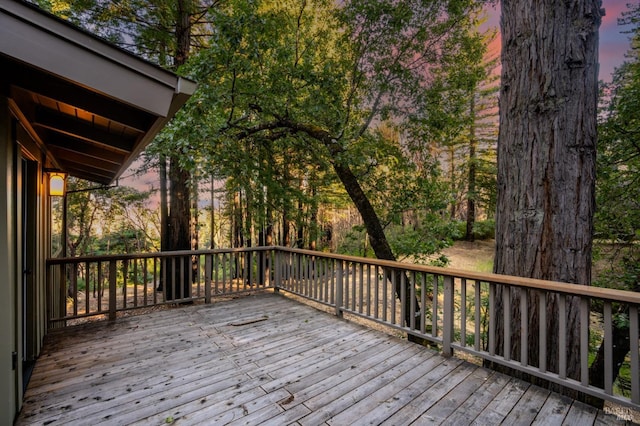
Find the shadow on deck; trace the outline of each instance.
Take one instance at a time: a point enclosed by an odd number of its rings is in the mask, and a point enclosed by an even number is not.
[[[195,305],[124,318],[114,322],[95,322],[52,332],[38,361],[25,396],[25,403],[17,424],[77,425],[249,424],[287,425],[426,424],[532,424],[557,425],[625,424],[617,417],[521,381],[454,358],[444,358],[431,350],[365,327],[342,320],[290,299],[263,291],[255,295],[204,305]]]

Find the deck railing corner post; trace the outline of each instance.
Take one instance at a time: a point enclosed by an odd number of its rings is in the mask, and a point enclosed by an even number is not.
[[[117,260],[110,260],[109,265],[109,320],[113,322],[116,318],[117,306],[117,287],[116,289],[117,281]]]
[[[444,278],[444,293],[443,332],[443,340],[442,355],[449,357],[453,355],[453,351],[451,346],[454,336],[454,288],[453,277],[447,274]]]

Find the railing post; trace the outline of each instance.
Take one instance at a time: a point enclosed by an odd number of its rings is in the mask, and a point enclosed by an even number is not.
[[[212,259],[213,255],[205,255],[205,303],[210,304],[211,300],[212,288],[211,290],[212,282]]]
[[[341,317],[343,316],[342,310],[343,300],[343,261],[339,260],[337,263],[336,280],[336,295],[335,308],[336,316]]]
[[[443,309],[444,307],[443,318],[443,345],[442,354],[445,356],[452,356],[453,352],[451,346],[454,334],[454,285],[452,276],[446,275],[444,278],[444,302]]]
[[[117,290],[116,286],[117,280],[117,265],[116,260],[111,260],[109,263],[109,320],[113,322],[116,318],[117,300]]]
[[[637,344],[632,344],[630,349],[631,381],[631,401],[635,404],[640,405],[640,356],[639,349]],[[637,305],[632,305],[629,309],[630,327],[629,325],[630,333],[630,341],[636,343],[639,339],[639,324],[640,320],[639,315],[639,310]]]

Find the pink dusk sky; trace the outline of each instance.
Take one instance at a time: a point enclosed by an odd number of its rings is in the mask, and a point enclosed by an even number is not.
[[[618,20],[621,16],[622,12],[629,9],[625,6],[635,0],[603,0],[602,6],[605,10],[605,15],[603,18],[599,33],[599,58],[600,66],[599,79],[605,81],[611,81],[611,76],[615,68],[622,64],[625,58],[625,53],[629,50],[630,46],[629,34],[622,33],[622,31],[628,30],[630,26],[622,26],[618,25]],[[499,6],[489,6],[487,10],[488,18],[487,26],[499,29],[500,15],[500,11]],[[499,39],[490,45],[492,48],[499,49]]]
[[[626,5],[632,1],[638,0],[603,0],[603,6],[606,14],[603,18],[600,30],[599,58],[600,66],[599,79],[605,81],[611,81],[611,75],[616,67],[618,67],[625,59],[625,53],[629,50],[630,46],[629,35],[622,33],[627,27],[619,26],[617,22],[620,17],[622,12],[628,10]],[[153,173],[149,173],[141,177],[133,177],[133,172],[131,169],[123,174],[120,184],[127,186],[132,186],[142,190],[147,190],[153,187],[158,188],[159,182],[157,174]],[[487,9],[488,19],[487,25],[498,28],[500,19],[499,14],[499,6],[492,6]],[[499,49],[499,41],[497,40],[492,44],[491,49]],[[134,161],[133,168],[139,166]]]

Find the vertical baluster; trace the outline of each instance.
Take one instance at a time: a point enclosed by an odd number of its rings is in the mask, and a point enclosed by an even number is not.
[[[538,296],[539,316],[539,369],[542,373],[547,371],[547,330],[546,326],[547,322],[546,313],[546,293],[541,290],[536,292]]]
[[[85,314],[89,314],[91,310],[90,307],[90,294],[91,296],[90,287],[91,287],[90,266],[89,261],[86,261],[85,264]]]
[[[358,274],[359,280],[358,287],[359,291],[358,298],[358,312],[362,314],[363,312],[363,303],[364,297],[363,299],[364,277],[364,266],[362,263],[358,263]]]
[[[142,262],[143,270],[142,275],[143,273],[143,286],[144,296],[143,300],[144,306],[148,306],[148,264],[149,258],[145,258],[141,260]]]
[[[302,292],[304,279],[303,266],[304,255],[300,254],[296,254],[296,260],[297,258],[296,267],[296,290],[300,295]]]
[[[333,287],[333,275],[335,271],[334,264],[334,259],[325,259],[324,264],[324,284],[325,288],[324,293],[324,301],[329,302],[332,300],[331,295]]]
[[[133,306],[136,307],[138,306],[138,263],[137,259],[132,259],[133,265]]]
[[[438,298],[439,276],[434,274],[433,279],[433,289],[432,294],[433,292],[432,309],[432,336],[437,337],[439,333],[438,330]]]
[[[481,288],[481,282],[476,280],[474,283],[474,301],[475,305],[474,324],[474,349],[479,352],[481,348],[481,334],[482,330],[481,327],[482,323],[481,308],[482,299]]]
[[[566,379],[567,363],[567,344],[566,340],[567,332],[566,297],[564,294],[559,294],[558,298],[559,334],[559,378]]]
[[[630,326],[630,351],[631,373],[631,399],[634,404],[640,404],[640,358],[638,342],[640,338],[639,331],[639,310],[637,305],[629,306]]]
[[[272,250],[260,252],[259,260],[260,264],[259,271],[260,273],[258,279],[258,287],[266,288],[271,285],[270,271],[271,259],[273,254]]]
[[[316,300],[320,300],[321,294],[321,290],[319,280],[319,272],[321,264],[321,257],[314,257],[313,259],[312,272],[313,297]]]
[[[123,300],[122,309],[126,309],[127,307],[127,297],[128,275],[128,271],[129,263],[127,259],[122,260],[123,281],[122,290]]]
[[[193,277],[195,274],[196,297],[200,298],[203,294],[202,283],[200,275],[201,265],[201,255],[195,255],[191,257],[191,266],[190,275],[193,281]]]
[[[177,284],[175,279],[176,275],[176,260],[175,256],[170,258],[171,264],[171,276],[167,278],[170,280],[171,290],[172,300],[176,300],[178,296],[176,292],[176,284]]]
[[[503,353],[504,359],[508,361],[511,360],[511,287],[504,285],[502,294],[503,300],[503,322],[504,326],[503,333]]]
[[[273,253],[273,261],[272,268],[274,268],[274,282],[271,284],[274,289],[274,292],[278,293],[281,285],[282,285],[282,261],[283,253],[276,249]]]
[[[306,256],[307,262],[307,296],[313,298],[314,294],[313,289],[313,256]]]
[[[302,255],[302,282],[301,291],[303,295],[310,296],[309,288],[310,290],[309,283],[309,276],[310,260],[310,256],[306,255]]]
[[[409,297],[410,303],[410,328],[414,331],[416,328],[416,304],[415,302],[417,297],[415,289],[416,287],[416,272],[412,270],[411,274],[410,291]]]
[[[218,294],[219,290],[218,288],[219,280],[219,274],[220,260],[221,254],[219,253],[215,253],[211,256],[213,256],[213,272],[212,281],[213,279],[212,288],[212,297],[213,297]]]
[[[96,292],[97,304],[97,308],[98,312],[102,312],[102,289],[103,285],[102,281],[104,280],[102,270],[103,266],[103,262],[99,261],[97,263],[97,285],[95,289],[93,290]]]
[[[244,291],[251,288],[252,284],[252,274],[253,252],[248,248],[243,248],[238,254],[240,261],[242,276],[241,280],[238,284],[237,291]]]
[[[491,356],[495,356],[496,342],[496,320],[495,316],[496,288],[496,284],[490,281],[489,286],[489,346],[489,353]]]
[[[528,291],[524,288],[519,288],[520,302],[520,309],[521,313],[520,320],[520,344],[521,350],[520,357],[521,365],[525,366],[528,365],[528,336],[529,332],[528,307]]]
[[[581,383],[584,387],[589,385],[589,325],[590,308],[589,310],[589,299],[585,297],[581,297],[580,304],[580,362],[581,366],[580,369]]]
[[[421,308],[420,319],[420,330],[422,334],[426,334],[426,327],[427,297],[426,292],[427,294],[426,283],[426,273],[420,271],[419,275],[420,287]]]
[[[443,307],[443,345],[442,354],[445,356],[451,356],[453,353],[451,345],[454,337],[454,281],[451,275],[444,276],[443,295],[444,300]]]
[[[383,300],[383,321],[385,322],[387,321],[388,311],[388,279],[387,268],[382,266],[383,292],[382,296]]]
[[[293,292],[298,292],[298,284],[299,280],[298,269],[298,254],[296,253],[291,253],[291,280],[290,287]]]
[[[380,299],[379,295],[380,279],[380,269],[378,265],[375,265],[374,270],[374,280],[375,284],[374,289],[374,317],[379,320],[379,313]]]
[[[401,295],[400,300],[400,314],[397,320],[400,325],[404,326],[404,318],[406,318],[406,306],[407,302],[406,281],[406,275],[405,271],[399,270],[393,275],[398,276],[399,274],[400,282],[400,291]]]
[[[391,304],[391,324],[396,324],[396,292],[397,284],[396,271],[391,268],[391,291],[389,296]]]
[[[227,253],[222,253],[222,257],[221,261],[222,267],[222,294],[225,294],[227,291],[227,258],[229,258],[229,262],[231,262],[231,260],[230,256],[227,256]]]
[[[327,259],[320,256],[317,260],[315,275],[316,275],[317,299],[320,301],[326,301],[325,284],[325,273],[326,269],[325,267]]]
[[[189,293],[185,293],[185,289],[187,286],[191,287],[191,266],[190,257],[185,256],[180,259],[180,287],[179,298],[182,299],[189,297]],[[185,276],[187,277],[187,281],[185,283]],[[184,268],[188,268],[187,272]]]
[[[336,291],[337,283],[337,269],[336,265],[338,260],[332,259],[329,262],[329,270],[328,272],[331,280],[331,284],[329,289],[329,293],[330,303],[333,305],[337,305]]]
[[[612,303],[609,301],[604,301],[604,343],[605,347],[604,349],[605,383],[605,393],[612,395],[613,373],[612,365],[613,355],[613,339],[612,308]]]
[[[466,334],[467,312],[467,282],[465,278],[461,278],[460,283],[460,343],[463,347],[467,346],[466,343]]]
[[[304,295],[309,296],[310,296],[310,284],[309,286],[310,269],[311,257],[307,255],[303,255],[303,282],[302,291]]]
[[[205,299],[205,303],[210,305],[211,301],[211,296],[212,278],[213,256],[212,254],[206,254],[205,257],[205,277],[204,281],[205,289],[204,287]]]
[[[371,290],[371,264],[367,264],[366,283],[366,315],[369,316],[371,315],[371,302],[372,304],[371,297],[372,299]]]
[[[319,284],[318,278],[319,272],[320,263],[321,261],[319,257],[314,257],[313,259],[312,270],[313,295],[313,298],[317,300],[321,300],[320,297],[321,292],[318,284]]]
[[[154,256],[153,259],[153,283],[152,281],[153,287],[153,304],[156,305],[157,303],[157,287],[159,284],[158,269],[158,258]]]
[[[350,268],[351,286],[351,310],[355,312],[357,308],[356,306],[357,302],[357,266],[356,262],[351,262]]]
[[[113,321],[116,319],[117,305],[116,306],[117,292],[116,285],[117,267],[116,260],[111,260],[109,263],[109,320]]]
[[[343,267],[344,261],[340,260],[337,260],[336,282],[335,286],[336,290],[336,301],[335,306],[336,312],[336,316],[342,317],[342,309],[344,284],[343,279]]]
[[[167,289],[169,284],[167,278],[168,280],[167,269],[167,265],[169,261],[170,260],[166,257],[162,257],[160,260],[161,266],[161,272],[162,294],[162,302],[166,302],[167,300]]]
[[[73,263],[71,280],[71,284],[73,289],[73,316],[78,316],[78,278],[77,280],[78,272],[78,263]]]

